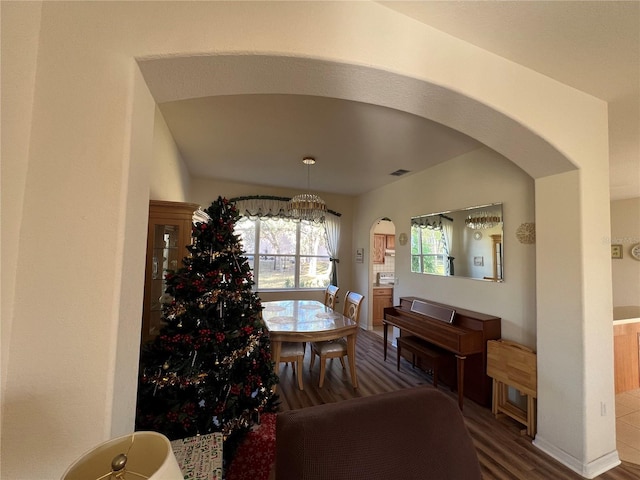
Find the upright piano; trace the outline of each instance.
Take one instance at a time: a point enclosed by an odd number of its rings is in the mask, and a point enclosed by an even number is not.
[[[401,335],[407,334],[414,335],[450,353],[456,359],[455,380],[457,386],[459,406],[462,410],[464,396],[488,408],[491,404],[492,382],[486,373],[487,353],[487,341],[501,338],[501,318],[415,297],[402,297],[398,306],[384,308],[384,357],[386,361],[387,351],[388,325],[399,328]],[[451,380],[444,382],[451,384]]]

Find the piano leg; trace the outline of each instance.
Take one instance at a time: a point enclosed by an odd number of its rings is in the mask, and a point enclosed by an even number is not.
[[[384,357],[384,361],[386,361],[387,355],[387,349],[388,329],[388,325],[387,323],[383,321],[383,341],[384,339],[383,345]]]
[[[457,363],[457,381],[458,397],[458,401],[459,407],[462,412],[463,409],[464,387],[464,360],[467,358],[464,356],[456,355]]]

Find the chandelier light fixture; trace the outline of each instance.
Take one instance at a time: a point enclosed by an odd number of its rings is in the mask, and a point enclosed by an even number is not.
[[[499,225],[502,221],[501,216],[496,212],[491,212],[479,211],[469,215],[465,220],[465,224],[468,228],[476,230],[479,229],[487,229],[495,227]]]
[[[298,220],[304,220],[312,222],[320,223],[324,221],[326,210],[325,201],[316,195],[309,192],[296,195],[289,202],[288,209],[292,217]],[[307,189],[310,190],[310,166],[315,164],[316,160],[312,157],[304,157],[302,161],[307,167]]]

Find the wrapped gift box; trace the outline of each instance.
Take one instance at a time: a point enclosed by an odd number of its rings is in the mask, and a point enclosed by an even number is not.
[[[178,463],[182,471],[185,480],[222,480],[222,470],[223,438],[221,433],[213,433],[172,441],[171,445]]]
[[[237,450],[226,474],[226,480],[266,480],[270,478],[275,460],[275,442],[276,414],[263,414],[260,418],[260,424],[255,425],[239,446]]]

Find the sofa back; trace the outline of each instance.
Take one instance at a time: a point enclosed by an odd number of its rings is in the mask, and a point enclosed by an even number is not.
[[[431,479],[472,480],[481,479],[480,467],[475,449],[457,404],[443,393],[430,387],[424,386],[279,413],[276,422],[276,480],[362,480],[389,479],[416,480]]]

